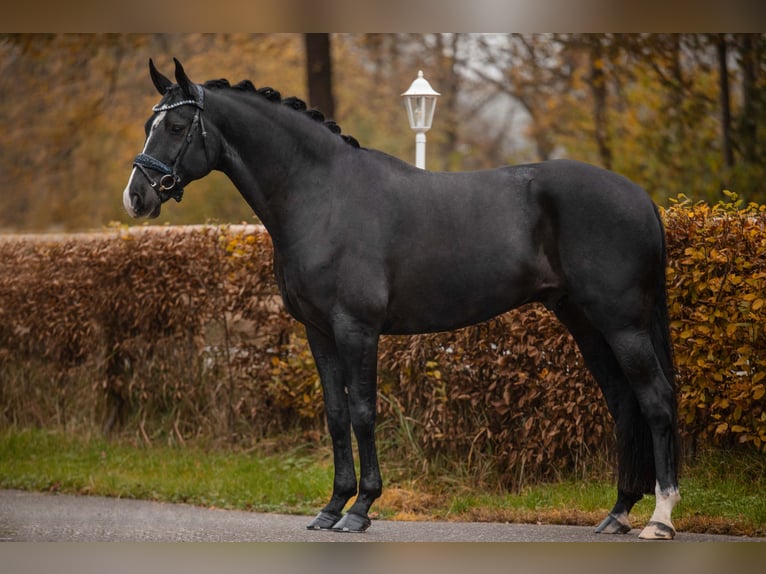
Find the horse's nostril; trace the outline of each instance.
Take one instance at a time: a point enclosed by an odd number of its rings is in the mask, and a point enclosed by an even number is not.
[[[136,213],[140,213],[142,209],[144,203],[142,198],[139,194],[135,192],[131,192],[130,195],[131,209]]]

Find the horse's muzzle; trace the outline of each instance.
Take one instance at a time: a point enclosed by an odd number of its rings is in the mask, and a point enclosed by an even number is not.
[[[123,205],[127,213],[133,218],[139,218],[144,217],[153,218],[157,217],[160,213],[162,201],[160,195],[152,188],[141,186],[144,189],[138,188],[137,190],[132,178],[123,193]]]

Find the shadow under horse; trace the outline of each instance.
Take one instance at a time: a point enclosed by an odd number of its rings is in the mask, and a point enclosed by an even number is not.
[[[334,457],[334,479],[331,499],[307,528],[359,532],[369,528],[368,510],[383,491],[375,441],[378,340],[381,334],[413,334],[450,330],[474,324],[530,302],[539,302],[551,309],[571,333],[604,396],[617,428],[618,490],[616,503],[596,532],[625,533],[631,529],[628,513],[647,492],[656,494],[655,512],[639,536],[650,539],[674,538],[671,511],[680,498],[677,478],[679,454],[676,397],[665,288],[665,233],[657,208],[643,189],[618,174],[583,163],[559,160],[470,172],[443,173],[424,171],[379,151],[367,149],[297,98],[284,98],[272,88],[257,89],[247,80],[233,86],[223,79],[196,85],[175,59],[175,84],[149,63],[151,79],[162,97],[146,124],[146,140],[123,194],[124,207],[132,217],[158,217],[163,202],[182,199],[184,186],[216,169],[225,173],[268,230],[273,240],[276,277],[287,311],[303,324],[320,377]],[[352,449],[352,430],[357,440],[361,476],[357,480]],[[343,510],[354,495],[356,499],[344,515]]]

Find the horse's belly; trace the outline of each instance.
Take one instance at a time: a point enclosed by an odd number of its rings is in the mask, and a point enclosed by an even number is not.
[[[383,330],[385,334],[411,334],[448,331],[482,322],[535,299],[532,285],[525,286],[518,281],[503,282],[502,284],[484,285],[480,288],[464,290],[460,289],[451,289],[449,284],[436,285],[426,281],[406,292],[392,291]]]
[[[404,318],[394,318],[389,322],[384,323],[382,334],[395,335],[409,335],[431,333],[450,331],[477,324],[499,315],[513,307],[507,308],[500,308],[495,312],[479,315],[464,315],[457,317],[450,317],[444,316],[435,318],[412,316]]]

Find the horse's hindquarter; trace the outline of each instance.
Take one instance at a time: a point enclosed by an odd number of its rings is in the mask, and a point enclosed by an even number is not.
[[[587,313],[600,313],[600,317],[590,316],[606,328],[642,321],[638,315],[649,313],[658,279],[663,272],[662,265],[663,231],[651,198],[639,186],[616,173],[586,164],[565,160],[540,163],[535,176],[534,194],[546,211],[551,214],[556,248],[553,265],[558,268],[567,292]]]

